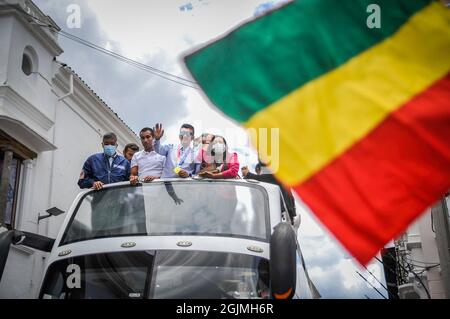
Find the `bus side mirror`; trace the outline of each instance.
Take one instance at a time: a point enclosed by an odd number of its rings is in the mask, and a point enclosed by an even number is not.
[[[15,230],[11,230],[0,233],[0,282],[2,277],[5,266],[8,258],[11,243],[16,243],[22,240],[23,235],[24,234],[19,231]]]
[[[296,240],[295,233],[291,225],[286,222],[280,222],[275,228],[271,237],[270,248],[270,281],[272,297],[276,299],[289,299],[294,296],[296,288]]]
[[[24,231],[11,230],[0,233],[0,281],[1,281],[3,273],[8,257],[11,244],[18,245],[20,244],[26,246],[45,252],[51,252],[54,244],[55,240],[41,235],[31,233]]]

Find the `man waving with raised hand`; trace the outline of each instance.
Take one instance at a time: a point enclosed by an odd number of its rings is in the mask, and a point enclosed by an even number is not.
[[[196,154],[191,144],[193,140],[195,131],[193,126],[189,124],[184,124],[181,126],[179,134],[180,144],[176,146],[172,144],[165,145],[161,145],[160,140],[164,134],[164,130],[161,123],[156,123],[154,130],[154,139],[155,137],[154,147],[155,151],[161,155],[166,156],[166,159],[162,175],[162,178],[175,178],[179,177],[184,178],[190,177],[198,173],[200,167],[200,163],[196,163]]]

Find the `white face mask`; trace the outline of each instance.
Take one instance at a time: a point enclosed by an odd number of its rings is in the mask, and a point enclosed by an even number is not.
[[[215,155],[222,154],[224,153],[226,148],[225,149],[225,145],[221,143],[218,143],[213,146],[213,149],[215,153]]]

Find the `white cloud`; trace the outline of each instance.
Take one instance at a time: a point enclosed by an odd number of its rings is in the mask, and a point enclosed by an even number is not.
[[[99,22],[111,37],[123,44],[126,54],[132,57],[138,58],[160,47],[173,57],[192,47],[192,44],[200,44],[220,35],[243,20],[251,17],[257,5],[262,0],[245,0],[209,1],[207,6],[198,2],[193,2],[193,9],[188,12],[181,11],[180,7],[189,1],[177,0],[156,1],[138,0],[124,2],[120,0],[91,0],[88,4],[97,15]]]
[[[385,284],[383,268],[375,259],[368,267],[377,279],[376,281],[369,272],[355,261],[323,226],[319,224],[316,218],[312,216],[308,209],[301,211],[302,221],[299,232],[299,241],[311,279],[315,284],[323,298],[367,298],[382,298],[374,288],[372,287],[358,275],[357,271],[361,274],[382,293],[387,297],[387,293],[377,281]]]
[[[347,259],[341,259],[337,265],[336,267],[339,271],[340,272],[343,279],[343,284],[345,288],[349,290],[358,286],[360,282],[361,279],[359,279],[357,274],[354,265],[351,260]]]

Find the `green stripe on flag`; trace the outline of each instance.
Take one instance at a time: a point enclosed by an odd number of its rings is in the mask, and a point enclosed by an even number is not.
[[[203,48],[185,58],[186,65],[211,101],[227,115],[241,122],[247,121],[252,115],[308,82],[334,69],[356,55],[390,36],[415,13],[431,2],[429,0],[297,0],[282,8],[244,25],[233,31],[222,39]],[[381,9],[381,28],[367,28],[367,19],[371,13],[366,11],[370,4],[378,4]]]

